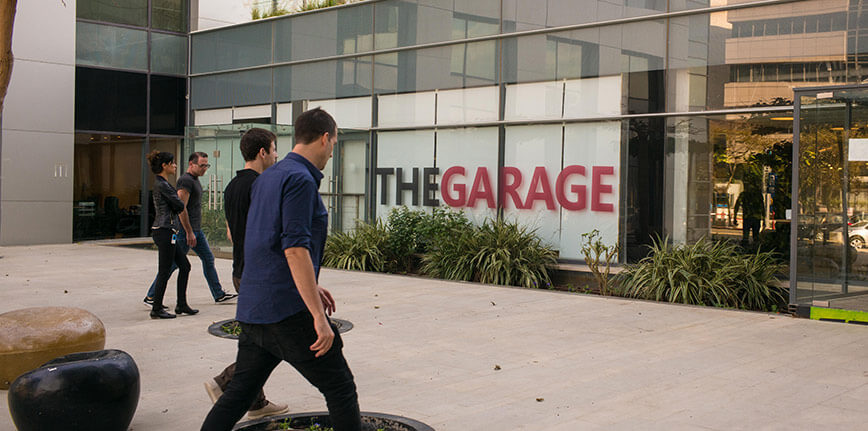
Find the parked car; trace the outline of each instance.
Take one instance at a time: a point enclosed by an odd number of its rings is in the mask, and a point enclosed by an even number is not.
[[[849,245],[857,249],[865,248],[868,243],[868,221],[861,221],[848,226]],[[829,241],[837,243],[843,243],[842,239],[843,237],[843,227],[837,227],[839,228],[829,231]]]

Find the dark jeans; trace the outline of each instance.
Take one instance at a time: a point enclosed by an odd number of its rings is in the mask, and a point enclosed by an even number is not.
[[[760,229],[761,220],[757,218],[747,217],[743,219],[743,242],[747,243],[749,239],[750,234],[752,233],[754,242],[758,241],[758,237]]]
[[[182,249],[171,242],[171,238],[173,234],[172,230],[167,228],[160,228],[153,230],[152,235],[153,240],[158,248],[158,272],[156,277],[153,310],[161,310],[168,280],[171,275],[171,269],[174,263],[179,269],[177,279],[177,306],[187,306],[186,293],[188,280],[190,269],[190,264],[185,254]]]
[[[225,368],[218,376],[214,377],[215,382],[217,383],[221,390],[225,392],[235,373],[236,363],[233,363]],[[250,410],[257,410],[265,407],[267,403],[264,392],[261,387],[256,399],[249,409]]]
[[[317,359],[309,348],[317,339],[312,317],[308,311],[302,311],[278,323],[261,325],[241,323],[242,332],[239,339],[235,373],[227,389],[208,414],[202,426],[202,431],[229,431],[249,408],[274,368],[283,360],[287,361],[324,395],[333,427],[337,431],[358,431],[362,428],[356,388],[352,374],[342,353],[342,340],[336,327],[332,325],[335,337],[329,352]]]

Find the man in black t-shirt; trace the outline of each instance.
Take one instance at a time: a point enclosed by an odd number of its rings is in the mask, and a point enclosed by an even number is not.
[[[258,128],[252,128],[242,136],[240,147],[245,161],[245,168],[237,172],[224,191],[224,206],[227,223],[227,235],[233,244],[233,282],[236,292],[240,292],[240,282],[244,264],[244,239],[252,186],[259,174],[274,164],[278,158],[275,143],[276,136],[272,132]],[[287,405],[274,403],[267,400],[261,388],[258,397],[248,411],[248,417],[251,419],[280,414],[289,410]],[[221,374],[205,382],[205,388],[214,403],[218,400],[234,375],[235,362],[226,368]]]
[[[185,254],[191,247],[202,263],[203,271],[212,296],[215,302],[220,303],[236,297],[238,295],[225,292],[220,283],[214,263],[214,257],[201,227],[202,215],[201,199],[203,190],[198,178],[204,175],[210,166],[207,153],[202,152],[194,152],[189,157],[187,171],[178,178],[177,183],[178,196],[185,205],[185,209],[179,216],[180,221],[183,228],[178,233],[177,242]],[[151,286],[144,300],[145,304],[152,304],[155,288],[155,281]],[[171,271],[175,270],[177,266],[172,265]]]

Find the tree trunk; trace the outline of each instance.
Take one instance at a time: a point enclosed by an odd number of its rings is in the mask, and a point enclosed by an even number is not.
[[[2,119],[3,105],[11,77],[13,64],[12,41],[14,18],[16,10],[17,0],[0,0],[0,117]]]

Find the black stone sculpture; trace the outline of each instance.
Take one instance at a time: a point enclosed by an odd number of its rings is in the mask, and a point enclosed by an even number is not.
[[[74,430],[86,430],[123,431],[127,430],[136,410],[140,393],[140,377],[138,367],[130,355],[120,350],[102,350],[90,352],[76,353],[56,358],[33,370],[19,376],[11,385],[8,394],[8,402],[13,422],[19,431]]]

